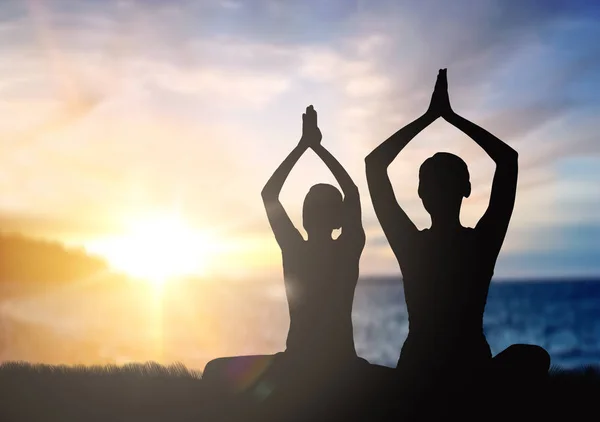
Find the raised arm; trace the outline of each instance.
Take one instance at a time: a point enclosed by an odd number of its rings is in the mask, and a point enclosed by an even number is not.
[[[490,157],[496,164],[496,170],[494,175],[489,205],[485,213],[476,226],[476,230],[485,233],[495,249],[499,252],[506,234],[515,203],[518,172],[518,153],[512,148],[489,132],[455,113],[449,106],[443,116],[446,120],[474,140]]]
[[[285,248],[303,240],[302,236],[293,224],[280,201],[279,196],[284,183],[292,169],[299,159],[307,150],[311,145],[312,139],[304,132],[305,122],[303,125],[303,135],[298,145],[293,149],[276,170],[264,187],[261,193],[271,228],[280,247]],[[305,119],[305,114],[303,114],[303,122]]]
[[[338,161],[326,148],[319,144],[312,147],[315,152],[323,161],[328,168],[332,173],[342,189],[344,196],[344,202],[348,201],[353,202],[358,201],[358,206],[360,209],[359,194],[358,189],[349,175],[343,167]]]
[[[346,237],[350,236],[364,239],[364,231],[362,225],[361,208],[359,192],[357,187],[347,172],[335,157],[324,147],[321,144],[322,135],[318,127],[317,120],[317,114],[313,107],[309,106],[306,113],[305,124],[307,132],[314,133],[313,140],[311,147],[332,173],[342,189],[344,196],[344,220],[342,223],[342,236]]]
[[[344,219],[342,223],[342,236],[345,238],[351,237],[364,240],[365,235],[362,223],[362,216],[359,190],[349,175],[343,167],[338,161],[326,148],[319,144],[312,147],[315,152],[323,161],[332,173],[342,189],[344,196]]]
[[[388,168],[403,148],[418,134],[438,118],[441,113],[441,99],[439,94],[440,74],[437,81],[429,108],[424,114],[398,131],[369,154],[365,159],[367,183],[375,212],[390,245],[394,251],[408,244],[407,240],[418,230],[414,224],[397,202],[388,173]]]

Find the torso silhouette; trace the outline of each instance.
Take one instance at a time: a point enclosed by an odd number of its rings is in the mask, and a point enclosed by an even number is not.
[[[409,334],[402,350],[402,356],[406,365],[414,364],[423,360],[430,362],[434,360],[439,364],[450,361],[456,364],[457,360],[475,364],[492,356],[483,332],[483,317],[489,285],[493,274],[497,253],[490,248],[483,235],[475,229],[460,227],[449,231],[439,232],[428,229],[415,233],[410,243],[412,247],[398,255],[403,278],[405,295],[409,316]]]
[[[300,354],[304,356],[311,355],[322,357],[331,356],[338,359],[346,356],[350,358],[356,356],[353,338],[353,330],[351,314],[355,290],[359,274],[359,260],[364,244],[364,237],[346,235],[342,234],[336,239],[315,242],[300,240],[282,250],[285,283],[290,315],[290,327],[287,339],[287,352]]]

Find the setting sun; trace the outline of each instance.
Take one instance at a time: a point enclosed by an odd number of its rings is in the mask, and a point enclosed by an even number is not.
[[[143,279],[158,285],[162,284],[170,278],[187,275],[204,273],[210,259],[211,243],[205,234],[195,231],[180,217],[176,215],[160,215],[148,217],[138,218],[128,224],[128,228],[123,234],[94,241],[87,247],[90,251],[104,256],[113,268],[125,272],[131,276]]]

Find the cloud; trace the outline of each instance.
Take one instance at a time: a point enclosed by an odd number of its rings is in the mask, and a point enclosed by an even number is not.
[[[362,193],[365,225],[380,235],[366,189],[363,159],[375,146],[426,109],[438,67],[449,67],[451,101],[455,109],[517,148],[520,154],[519,195],[513,221],[515,245],[525,225],[561,224],[578,214],[573,210],[556,212],[556,168],[566,158],[597,154],[597,91],[598,46],[594,45],[596,9],[582,2],[510,3],[487,0],[452,4],[428,1],[413,4],[382,2],[236,2],[94,2],[61,1],[3,9],[1,50],[6,60],[0,68],[0,112],[11,117],[0,122],[3,197],[0,204],[8,212],[37,212],[90,217],[149,207],[183,207],[193,220],[250,236],[270,236],[257,192],[300,135],[299,117],[306,104],[315,103],[327,144],[355,179]],[[408,146],[390,172],[402,204],[421,227],[429,220],[416,194],[418,164],[438,149],[463,155],[471,170],[474,193],[465,204],[464,221],[472,225],[486,209],[494,163],[469,139],[440,120]],[[290,178],[283,196],[296,222],[303,197],[292,192],[304,192],[313,180],[332,178],[319,160],[309,154]],[[362,259],[368,267],[379,258]]]
[[[547,227],[537,236],[544,239],[543,246],[539,244],[535,247],[522,250],[502,252],[498,260],[498,275],[533,277],[596,276],[600,270],[600,226],[596,224],[568,224],[560,226]]]
[[[227,0],[221,0],[219,3],[223,8],[233,10],[241,9],[243,7],[243,3],[239,1]]]
[[[204,68],[196,70],[187,71],[166,66],[160,66],[159,69],[153,69],[156,75],[154,81],[163,89],[189,95],[198,95],[207,97],[224,105],[242,107],[262,107],[289,88],[290,82],[284,75],[253,74],[216,68]]]

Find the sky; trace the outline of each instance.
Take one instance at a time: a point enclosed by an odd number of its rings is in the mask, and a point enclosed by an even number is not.
[[[592,1],[473,1],[335,1],[216,0],[212,1],[4,0],[0,9],[0,222],[3,230],[56,239],[104,255],[138,220],[158,221],[152,215],[175,215],[191,232],[202,233],[205,244],[199,250],[213,273],[280,277],[282,260],[266,218],[259,192],[272,173],[301,137],[301,115],[310,103],[317,109],[324,145],[341,161],[360,189],[367,243],[361,259],[361,275],[399,274],[398,266],[372,210],[364,173],[364,157],[382,141],[426,110],[439,68],[447,68],[451,103],[456,112],[489,130],[520,153],[519,184],[514,214],[496,269],[496,277],[600,276],[600,146],[598,138],[600,103],[600,4]],[[431,223],[417,195],[418,165],[438,150],[459,154],[469,166],[474,193],[463,202],[462,224],[473,227],[486,209],[495,165],[473,141],[440,119],[414,139],[389,169],[398,200],[420,229]],[[300,229],[302,200],[312,184],[336,181],[310,151],[292,172],[282,193],[282,202]],[[179,242],[148,224],[143,242]]]

